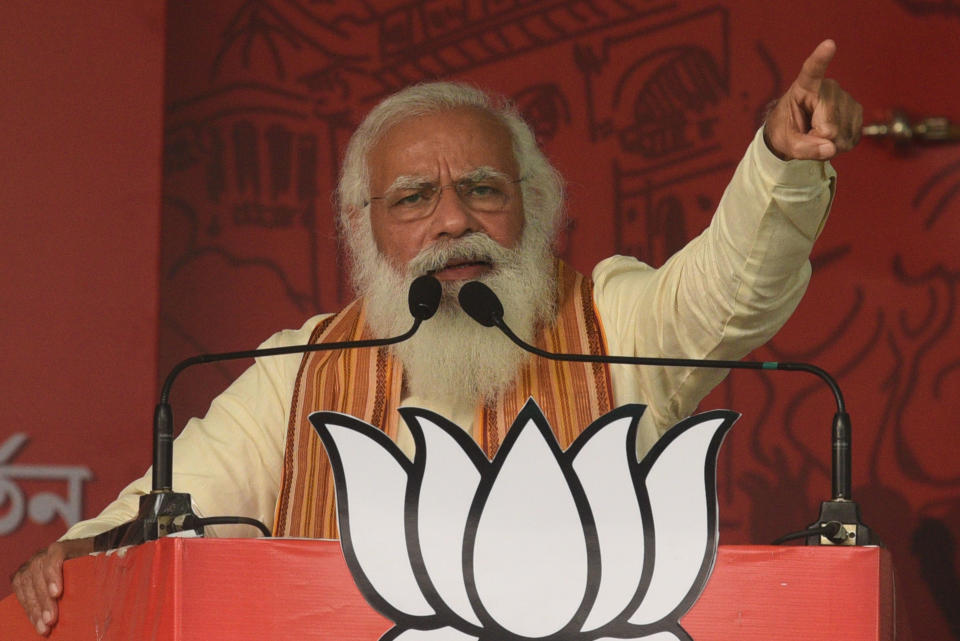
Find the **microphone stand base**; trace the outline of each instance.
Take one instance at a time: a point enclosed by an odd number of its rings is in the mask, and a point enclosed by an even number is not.
[[[193,528],[184,525],[197,519],[192,510],[191,499],[189,493],[179,493],[166,490],[160,490],[141,496],[137,518],[133,520],[116,527],[95,537],[94,544],[95,551],[103,551],[132,545],[136,545],[186,530],[195,529],[199,535],[203,536],[203,526]]]
[[[808,529],[815,529],[831,523],[838,523],[842,526],[836,536],[831,538],[818,534],[806,537],[805,541],[806,545],[818,545],[831,546],[835,545],[858,546],[874,545],[883,546],[882,541],[869,527],[862,522],[858,504],[851,500],[835,499],[822,502],[818,521],[810,525]]]

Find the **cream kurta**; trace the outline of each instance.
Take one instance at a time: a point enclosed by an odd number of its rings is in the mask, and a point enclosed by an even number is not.
[[[657,270],[630,257],[614,256],[599,263],[592,272],[595,302],[604,327],[609,354],[725,359],[738,359],[768,340],[786,321],[799,302],[810,276],[809,254],[826,218],[834,192],[835,175],[829,164],[817,161],[779,161],[766,147],[759,131],[723,196],[710,226]],[[255,518],[272,527],[280,481],[291,398],[302,354],[261,358],[215,399],[204,419],[191,419],[175,442],[173,488],[191,495],[198,516],[240,515]],[[610,367],[615,406],[635,401],[649,405],[639,428],[638,451],[644,453],[667,428],[694,411],[698,402],[726,375],[724,370],[617,366]],[[63,538],[89,537],[132,519],[137,511],[139,495],[151,491],[150,470],[131,484],[97,517],[74,525]],[[406,397],[401,404],[429,408],[465,427],[472,424],[474,407],[454,407],[440,398]],[[305,344],[321,316],[310,318],[299,330],[283,330],[266,341],[261,347]],[[236,526],[208,527],[208,534],[256,536],[255,528]],[[401,435],[401,446],[410,451],[410,442]]]

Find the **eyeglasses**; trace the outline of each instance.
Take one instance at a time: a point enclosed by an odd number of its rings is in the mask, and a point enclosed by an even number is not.
[[[453,188],[462,204],[471,211],[483,213],[494,213],[504,211],[511,201],[514,191],[513,185],[520,183],[523,179],[512,179],[506,176],[496,175],[490,175],[479,177],[467,177],[446,185],[439,185],[429,182],[416,182],[391,188],[381,196],[370,197],[369,201],[383,201],[391,217],[402,222],[417,220],[430,216],[437,208],[441,192],[446,189]]]

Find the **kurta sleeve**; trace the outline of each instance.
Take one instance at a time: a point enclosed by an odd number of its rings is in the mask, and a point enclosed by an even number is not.
[[[175,491],[190,493],[195,513],[202,517],[221,516],[243,516],[257,519],[272,528],[281,473],[284,445],[292,393],[302,355],[294,354],[259,358],[223,392],[215,398],[204,418],[191,418],[174,442],[173,455],[173,487]],[[142,477],[132,482],[97,517],[74,524],[62,538],[69,539],[93,536],[130,520],[137,515],[140,496],[152,490],[152,467]],[[313,317],[298,330],[285,330],[274,335],[262,344],[262,348],[302,344],[308,341],[312,330],[323,317]],[[207,528],[209,536],[259,536],[259,531],[249,526],[228,525]]]
[[[801,160],[781,161],[771,153],[764,142],[760,130],[734,174],[707,229],[655,270],[632,257],[615,256],[600,262],[594,270],[595,300],[612,354],[737,360],[768,340],[781,328],[799,303],[810,277],[809,253],[823,227],[834,195],[836,175],[829,163]],[[694,411],[701,399],[726,376],[727,370],[622,365],[611,368],[616,403],[639,402],[648,404],[637,449],[644,453],[667,428]]]

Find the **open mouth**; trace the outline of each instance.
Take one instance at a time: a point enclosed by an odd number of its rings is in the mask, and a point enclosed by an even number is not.
[[[488,260],[482,259],[454,259],[442,267],[431,271],[430,274],[441,280],[458,280],[475,278],[490,271],[493,267],[492,263]]]

